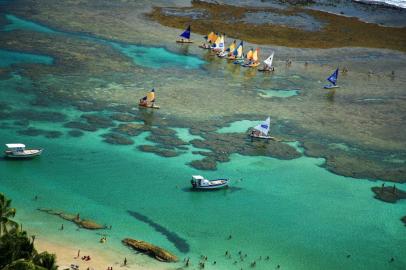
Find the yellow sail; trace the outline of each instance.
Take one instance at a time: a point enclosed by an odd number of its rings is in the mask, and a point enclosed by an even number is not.
[[[246,58],[249,60],[251,60],[253,56],[253,52],[251,48],[250,50],[247,54]]]
[[[155,92],[153,91],[151,91],[147,93],[147,101],[149,102],[153,102],[155,99]]]
[[[255,62],[259,61],[258,60],[258,50],[260,49],[256,49],[253,54],[252,56],[252,60]]]
[[[233,52],[235,50],[236,46],[236,42],[234,40],[234,42],[230,44],[229,49],[230,52]]]
[[[237,50],[237,54],[238,52],[237,57],[238,58],[242,58],[243,52],[243,46],[239,46]]]
[[[218,48],[220,43],[221,43],[221,38],[219,35],[215,41],[216,47],[217,48]]]

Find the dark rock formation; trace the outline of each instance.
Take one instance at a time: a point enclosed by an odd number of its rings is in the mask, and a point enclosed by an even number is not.
[[[156,146],[148,145],[142,145],[138,146],[138,149],[144,152],[154,153],[160,156],[167,157],[174,157],[179,155],[179,153],[173,150],[161,148]]]
[[[155,258],[160,261],[167,262],[174,262],[178,261],[178,259],[175,255],[164,249],[154,245],[147,242],[137,240],[129,238],[127,238],[122,240],[122,243],[133,248],[138,251],[148,254],[150,256]]]
[[[116,113],[110,116],[114,120],[122,122],[132,122],[138,120],[138,119],[135,115],[131,114],[123,113]]]
[[[58,216],[63,219],[74,223],[78,226],[82,228],[91,230],[106,229],[106,226],[100,225],[93,221],[89,220],[82,219],[76,215],[65,213],[60,211],[56,211],[51,209],[42,208],[38,208],[37,210],[52,215]]]
[[[19,130],[16,132],[23,135],[32,136],[37,136],[42,135],[48,138],[57,138],[61,136],[62,134],[62,132],[56,131],[40,130],[42,129],[32,128],[33,127],[23,130]]]
[[[118,133],[125,134],[131,136],[136,136],[140,134],[145,131],[149,130],[149,127],[146,127],[145,125],[137,123],[128,123],[124,124],[118,124],[120,125],[112,130]]]
[[[382,201],[390,203],[396,203],[398,199],[399,200],[402,199],[406,199],[406,192],[397,188],[395,187],[397,186],[389,187],[384,187],[384,185],[380,186],[382,187],[372,187],[371,189],[375,194],[375,198]]]
[[[406,227],[406,216],[405,216],[401,218],[401,220],[405,225]]]
[[[129,138],[119,134],[115,133],[107,133],[102,135],[105,139],[102,141],[104,141],[111,144],[126,145],[132,145],[134,142]]]
[[[216,160],[212,158],[207,157],[201,160],[195,160],[190,162],[190,163],[188,164],[194,168],[201,170],[215,170],[217,169],[217,165]]]
[[[112,119],[100,115],[92,114],[83,114],[81,117],[85,119],[86,119],[89,124],[99,128],[107,128],[113,126],[114,126]]]
[[[84,133],[82,131],[78,130],[71,130],[67,133],[72,137],[79,137],[84,135]]]
[[[186,240],[182,238],[176,233],[168,229],[152,220],[147,216],[135,211],[127,211],[130,215],[138,220],[147,224],[163,235],[181,252],[185,253],[189,252],[190,248],[189,245]]]
[[[72,128],[74,129],[78,129],[86,131],[88,131],[92,132],[97,131],[98,128],[96,126],[81,122],[73,121],[72,121],[65,124],[64,123],[64,127]]]

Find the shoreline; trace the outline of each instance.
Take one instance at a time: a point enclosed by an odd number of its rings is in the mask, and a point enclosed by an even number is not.
[[[148,269],[155,270],[164,269],[164,267],[160,267],[148,265],[144,266],[137,264],[136,258],[132,257],[124,257],[111,246],[106,246],[102,249],[97,247],[93,248],[89,248],[81,243],[74,245],[65,241],[60,243],[58,243],[48,238],[42,236],[42,237],[35,239],[35,246],[39,253],[46,251],[55,254],[57,259],[57,264],[60,270],[70,268],[70,264],[78,265],[80,269],[96,269],[101,270],[106,269],[109,267],[113,267],[113,269],[118,269],[139,270]],[[89,261],[85,261],[80,258],[83,256],[90,256],[91,260]],[[124,258],[129,262],[124,266],[123,262]],[[80,257],[77,259],[78,250],[80,250]]]

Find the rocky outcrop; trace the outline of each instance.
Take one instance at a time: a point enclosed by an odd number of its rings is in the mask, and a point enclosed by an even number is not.
[[[382,201],[390,203],[396,203],[398,199],[399,200],[402,199],[406,199],[406,192],[397,188],[395,187],[397,186],[389,187],[384,187],[384,185],[380,186],[382,187],[372,187],[371,189],[375,194],[375,198]]]
[[[147,242],[142,241],[129,238],[127,238],[122,240],[122,243],[136,250],[144,253],[160,261],[167,262],[174,262],[178,261],[178,260],[177,256],[162,248],[154,245]]]
[[[406,227],[406,216],[405,216],[401,218],[401,220],[405,225]]]
[[[106,226],[97,224],[97,223],[91,220],[81,219],[78,213],[77,215],[76,215],[53,210],[51,209],[43,208],[39,208],[36,210],[52,215],[58,216],[63,219],[74,223],[78,226],[82,228],[91,230],[106,229]]]

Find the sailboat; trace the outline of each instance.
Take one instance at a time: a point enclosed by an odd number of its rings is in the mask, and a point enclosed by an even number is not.
[[[251,59],[249,59],[247,63],[243,64],[244,67],[256,67],[261,63],[258,60],[258,56],[259,50],[258,48],[254,51],[253,51]],[[247,58],[248,60],[248,56],[247,54]]]
[[[217,39],[217,35],[213,32],[210,32],[205,38],[207,43],[208,44],[204,43],[198,46],[201,48],[204,49],[211,49],[211,44]]]
[[[191,33],[191,29],[190,24],[185,31],[181,34],[180,35],[181,39],[176,40],[177,43],[193,43],[193,42],[190,38]]]
[[[245,66],[247,65],[251,62],[253,55],[253,51],[251,48],[246,55],[245,61],[244,59],[237,60],[233,63],[236,64],[242,64],[240,65]]]
[[[270,117],[267,118],[267,119],[258,125],[254,127],[251,131],[250,136],[252,138],[267,139],[267,140],[271,139],[275,139],[274,137],[270,136],[269,137],[270,123]]]
[[[261,69],[257,69],[259,70],[257,71],[266,72],[274,71],[274,67],[272,67],[273,58],[274,54],[274,52],[272,52],[272,53],[267,59],[263,61],[264,65],[265,66]]]
[[[338,74],[339,70],[338,68],[326,79],[332,84],[325,85],[324,87],[325,89],[329,89],[338,88],[339,86],[337,84]]]
[[[228,57],[226,56],[231,56],[236,47],[236,40],[234,40],[226,50],[218,54],[218,57],[223,58]]]
[[[243,60],[243,41],[241,41],[239,45],[228,58],[230,60]]]
[[[155,92],[154,88],[149,92],[148,92],[146,96],[145,96],[139,100],[139,106],[142,107],[149,108],[158,109],[161,107],[155,104]]]
[[[219,52],[220,52],[224,51],[225,43],[224,35],[219,35],[216,40],[213,46],[212,47],[212,51]]]

